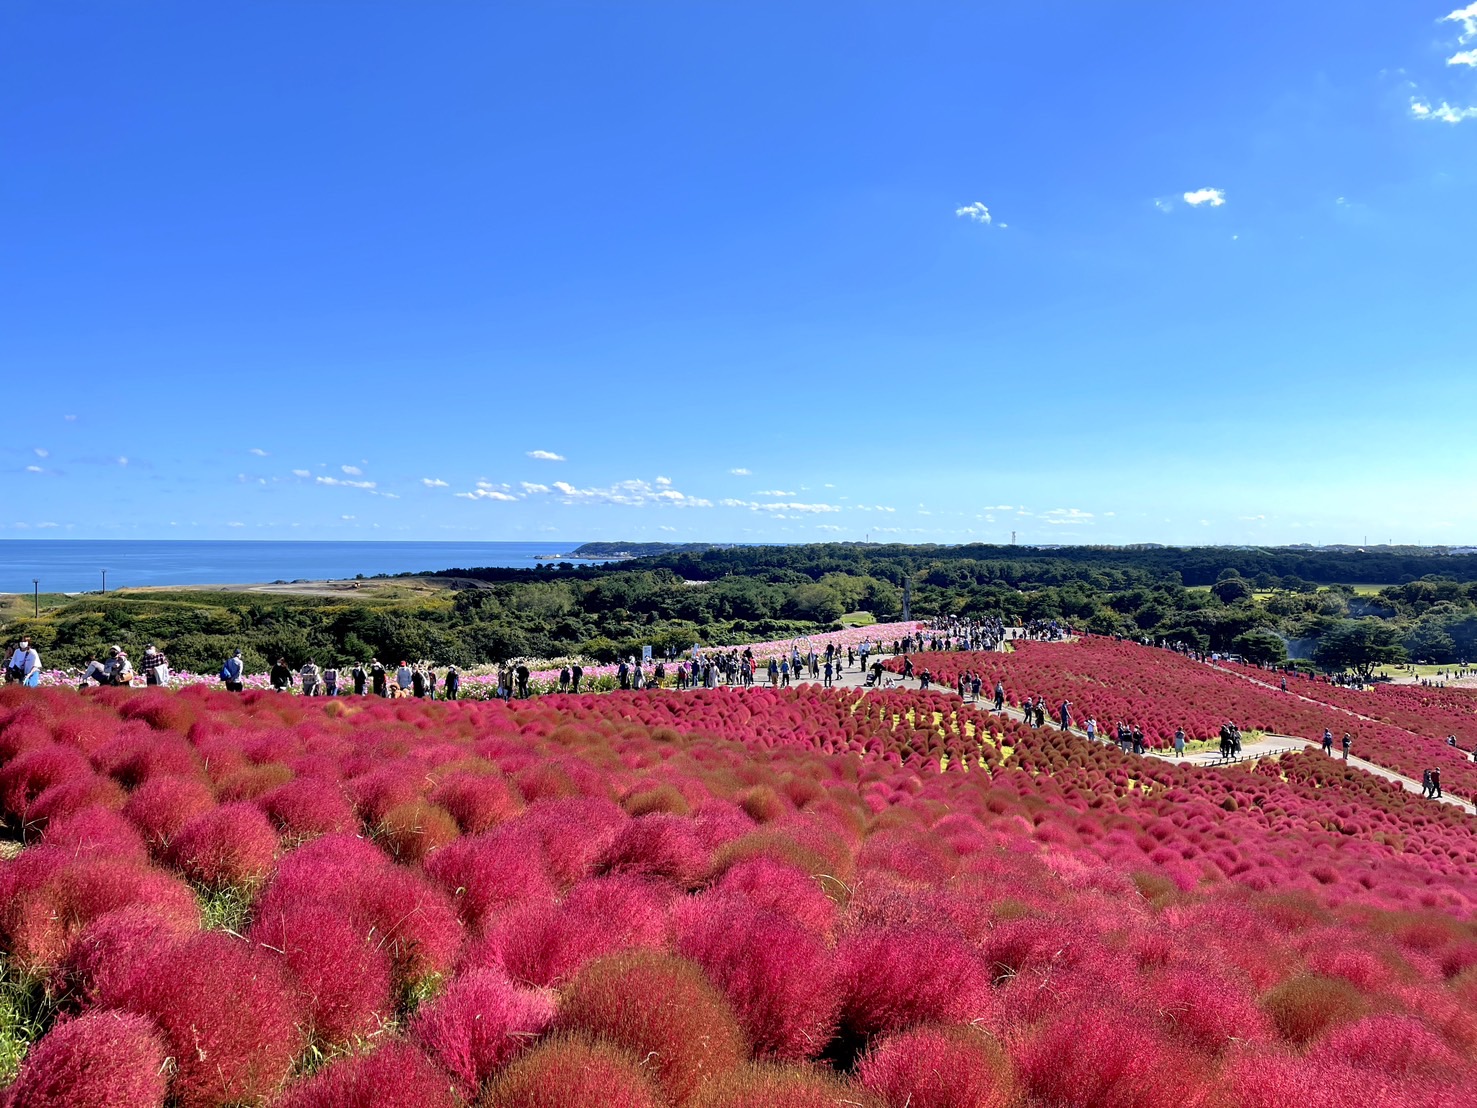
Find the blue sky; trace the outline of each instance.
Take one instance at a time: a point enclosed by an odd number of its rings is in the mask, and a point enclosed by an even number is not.
[[[0,379],[10,383],[0,415],[0,537],[782,540],[1101,542],[1477,542],[1477,407],[1477,4],[1448,18],[1454,0],[1312,4],[424,3],[411,1],[91,4],[14,0],[0,9]]]

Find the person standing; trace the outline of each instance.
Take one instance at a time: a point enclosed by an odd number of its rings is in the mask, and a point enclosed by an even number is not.
[[[244,688],[244,680],[243,675],[244,663],[241,650],[237,649],[223,664],[220,675],[227,692],[241,692]]]
[[[529,687],[530,671],[526,665],[520,662],[516,668],[515,673],[517,688],[517,694],[520,699],[526,699],[530,696]]]
[[[1003,709],[1006,695],[1002,680],[997,682],[994,691],[994,710],[1000,713]]]
[[[559,684],[559,691],[563,693],[567,692],[569,688],[571,679],[571,672],[568,666],[563,666],[560,671],[558,680]]]
[[[37,687],[39,683],[40,665],[39,654],[28,638],[21,638],[7,665],[7,680],[28,687]]]
[[[1345,732],[1341,741],[1343,760],[1347,762],[1349,758],[1352,742],[1351,735]]]
[[[339,672],[336,665],[329,665],[322,670],[322,678],[324,689],[324,695],[331,698],[338,696]]]
[[[418,666],[412,668],[411,675],[411,683],[412,695],[418,699],[423,699],[426,695],[426,682],[425,675]]]
[[[284,658],[279,658],[271,668],[269,674],[269,680],[273,690],[281,692],[286,691],[293,685],[293,675]]]
[[[571,667],[571,679],[572,691],[576,694],[580,693],[580,686],[584,673],[583,668],[581,664],[577,663]]]
[[[1322,737],[1322,748],[1325,755],[1330,756],[1332,755],[1333,740],[1332,731],[1326,728]]]
[[[1174,736],[1173,743],[1174,752],[1176,757],[1182,757],[1184,753],[1185,743],[1186,737],[1182,726],[1177,728]]]
[[[428,665],[426,669],[426,677],[427,697],[433,701],[436,699],[437,677],[433,665]]]
[[[387,696],[388,690],[388,673],[384,665],[377,660],[373,658],[370,668],[371,688],[374,695],[382,698]]]
[[[413,683],[413,671],[407,661],[403,660],[396,669],[395,682],[402,696],[408,695]]]
[[[454,701],[458,699],[460,682],[460,673],[455,665],[450,665],[447,670],[444,680],[445,700]]]
[[[351,671],[352,686],[355,696],[363,696],[366,690],[367,676],[366,668],[362,662],[356,662]]]
[[[1064,700],[1059,708],[1060,731],[1064,732],[1068,731],[1071,723],[1071,701]]]
[[[319,695],[320,674],[319,667],[311,659],[301,667],[299,674],[302,696],[313,697]]]
[[[140,668],[144,675],[147,686],[162,686],[168,684],[168,658],[152,644],[148,644],[141,659]]]

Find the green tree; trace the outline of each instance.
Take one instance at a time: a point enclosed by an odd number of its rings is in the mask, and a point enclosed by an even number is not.
[[[1265,628],[1257,628],[1237,636],[1232,643],[1233,649],[1254,664],[1267,665],[1279,665],[1287,661],[1287,651],[1285,641],[1274,632]]]
[[[1314,651],[1314,659],[1319,665],[1332,670],[1351,670],[1368,680],[1376,666],[1403,663],[1408,656],[1399,641],[1400,633],[1399,628],[1375,618],[1336,622],[1320,639]]]

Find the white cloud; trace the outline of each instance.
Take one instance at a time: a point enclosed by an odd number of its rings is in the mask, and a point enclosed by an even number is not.
[[[751,471],[747,468],[739,467],[730,469],[729,474],[737,476],[747,476],[751,475]]]
[[[359,467],[345,464],[340,467],[342,472],[349,476],[362,476],[363,471]]]
[[[44,459],[49,456],[49,452],[46,448],[37,447],[32,450],[36,456]]]
[[[544,450],[534,450],[526,452],[527,457],[538,460],[555,461],[566,461],[565,457],[556,453]]]
[[[1093,513],[1083,511],[1076,508],[1057,508],[1043,513],[1043,517],[1049,525],[1083,525],[1091,523],[1094,517]]]
[[[250,448],[248,451],[249,454],[259,457],[265,457],[269,456],[268,452],[260,448]]]
[[[793,497],[798,494],[792,491],[774,490],[760,490],[754,495],[770,497]]]
[[[673,483],[670,478],[663,476],[657,476],[655,479],[655,484],[659,486],[669,486]]]
[[[373,481],[362,481],[348,480],[324,476],[319,476],[314,479],[319,484],[334,487],[346,487],[369,490],[377,489],[377,483]]]
[[[519,483],[526,494],[545,494],[550,491],[550,487],[544,484],[527,482],[525,481]]]
[[[989,226],[995,221],[986,205],[981,202],[977,202],[955,209],[956,217],[962,217],[983,225]]]
[[[723,507],[742,508],[754,511],[800,513],[814,514],[819,513],[838,512],[842,510],[839,506],[824,504],[815,504],[788,502],[758,502],[730,499],[719,501]]]
[[[502,502],[510,502],[517,501],[517,497],[499,489],[488,487],[479,487],[470,492],[461,492],[453,495],[458,497],[473,500],[490,500]]]
[[[307,478],[311,476],[311,471],[306,469],[293,469],[292,474],[300,478]]]
[[[421,483],[428,488],[442,488],[449,487],[448,482],[437,478],[422,478]]]
[[[1441,22],[1457,22],[1461,24],[1463,29],[1458,41],[1464,44],[1468,41],[1477,37],[1477,2],[1475,2],[1462,9],[1455,10],[1442,18]]]
[[[1183,194],[1183,200],[1194,208],[1207,203],[1212,207],[1219,207],[1226,203],[1224,190],[1215,188],[1203,188],[1193,191],[1188,191]]]
[[[1162,212],[1170,212],[1174,209],[1175,203],[1174,199],[1169,197],[1163,197],[1159,198],[1155,198],[1153,202],[1156,208]]]
[[[659,530],[666,532],[674,532],[678,529],[676,527],[668,525],[660,525]]]
[[[1461,108],[1455,107],[1444,101],[1437,106],[1418,98],[1412,98],[1410,106],[1410,114],[1417,119],[1442,121],[1451,124],[1456,124],[1469,119],[1477,119],[1477,105]]]
[[[648,504],[703,508],[712,507],[712,502],[706,499],[689,496],[671,487],[655,485],[644,480],[634,479],[614,483],[610,486],[581,488],[564,481],[554,482],[550,494],[567,504],[580,503],[600,503],[631,506],[643,506]]]
[[[129,463],[129,460],[127,456],[119,456],[116,460],[118,465],[126,467]]]
[[[820,531],[831,532],[840,532],[845,529],[840,525],[822,524],[817,526],[816,529]]]
[[[351,514],[342,514],[340,517],[341,520],[348,521],[353,521],[356,517]]]
[[[50,521],[42,521],[35,524],[37,529],[51,529],[58,528],[60,524]]]
[[[399,494],[388,492],[376,494],[383,497],[383,498],[395,500],[400,498]]]
[[[245,526],[244,522],[238,521],[231,521],[227,523],[227,527],[236,528],[241,528]]]
[[[1453,55],[1446,60],[1447,66],[1458,65],[1465,65],[1471,67],[1477,67],[1477,49],[1463,51]]]
[[[26,472],[33,473],[43,473],[44,469],[40,466],[34,464],[26,466]]]

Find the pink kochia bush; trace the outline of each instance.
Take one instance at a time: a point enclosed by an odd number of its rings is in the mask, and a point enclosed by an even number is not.
[[[277,1108],[457,1108],[458,1104],[451,1082],[422,1052],[404,1041],[391,1041],[366,1056],[344,1058],[331,1063],[316,1075],[293,1086],[275,1104]]]
[[[153,957],[121,991],[119,1006],[156,1022],[178,1069],[170,1084],[171,1092],[183,1108],[213,1108],[267,1100],[282,1085],[302,1044],[298,1017],[285,977],[275,961],[243,940],[208,931],[171,946]]]
[[[58,1023],[30,1052],[17,1080],[7,1095],[0,1092],[0,1103],[13,1108],[162,1108],[166,1091],[166,1050],[152,1023],[143,1017],[117,1012],[101,1011]]]
[[[348,700],[322,704],[274,695],[1,689],[0,946],[13,973],[34,974],[59,1013],[0,1104],[87,1104],[103,1074],[123,1104],[138,1079],[144,1103],[311,1108],[584,1108],[761,1108],[1128,1105],[1156,1108],[1465,1104],[1477,1051],[1477,838],[1470,818],[1313,752],[1217,771],[1171,765],[983,712],[947,692],[818,688],[652,691],[461,704]],[[1189,695],[1253,707],[1269,694],[1248,679],[1139,649],[1066,647],[987,657],[1042,682],[1066,676],[1104,694],[1193,666]],[[194,884],[227,888],[246,911],[245,933],[204,932]],[[1159,680],[1157,725],[1173,726],[1179,687]],[[96,1050],[106,1017],[139,1049]]]
[[[552,994],[515,987],[504,975],[492,970],[475,970],[458,977],[438,999],[420,1009],[410,1026],[410,1034],[455,1081],[459,1092],[466,1100],[473,1100],[484,1081],[534,1041],[552,1021],[555,1008]]]

